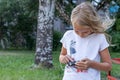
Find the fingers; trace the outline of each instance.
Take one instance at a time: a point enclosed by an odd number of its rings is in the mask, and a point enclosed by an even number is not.
[[[85,58],[83,59],[82,60],[77,62],[75,67],[78,69],[85,70],[87,70],[89,67],[91,59],[90,61],[88,58]]]
[[[63,64],[64,62],[65,64],[69,62],[69,57],[68,56],[64,56],[63,60]]]
[[[85,58],[83,59],[82,60],[75,63],[75,67],[78,69],[83,70],[87,70],[89,67],[91,59],[90,61],[88,58]],[[71,56],[67,55],[61,55],[60,60],[60,62],[66,64],[71,61],[74,61],[73,57],[72,59]]]
[[[87,64],[85,63],[87,62],[82,62],[80,61],[76,63],[75,66],[77,69],[83,70],[87,70],[88,68]]]
[[[68,62],[74,60],[68,55],[61,55],[60,59],[61,57],[61,63],[67,64]]]
[[[73,58],[71,56],[67,55],[65,56],[70,60],[68,61],[73,61]]]

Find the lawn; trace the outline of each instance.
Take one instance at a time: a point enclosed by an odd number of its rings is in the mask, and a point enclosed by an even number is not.
[[[53,56],[54,68],[52,69],[43,69],[45,68],[41,69],[31,69],[32,64],[33,66],[34,60],[34,53],[35,53],[34,51],[20,50],[0,50],[0,80],[61,80],[63,75],[63,72],[60,66],[60,64],[58,60],[59,52],[60,51],[55,51],[53,52]],[[120,72],[119,74],[120,69],[120,65],[114,64],[113,65],[112,75],[118,77],[116,78],[120,78]],[[120,57],[120,53],[112,53],[111,55],[113,58],[116,57]],[[106,74],[103,71],[102,75],[103,79],[104,80],[106,79],[104,78]]]

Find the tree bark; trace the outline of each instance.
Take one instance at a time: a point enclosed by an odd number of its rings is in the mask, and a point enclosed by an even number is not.
[[[39,0],[39,6],[38,21],[37,32],[36,47],[35,62],[36,65],[39,65],[43,67],[49,68],[53,67],[52,56],[52,49],[53,33],[53,24],[54,16],[55,4],[55,0]]]
[[[83,2],[88,1],[86,0],[77,0],[77,5],[78,5]]]

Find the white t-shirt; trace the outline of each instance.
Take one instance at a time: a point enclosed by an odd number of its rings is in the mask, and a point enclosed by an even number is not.
[[[77,35],[74,31],[75,30],[70,30],[66,32],[60,41],[63,45],[63,47],[67,49],[67,55],[69,55],[73,58],[74,58],[75,61],[79,61],[84,58],[90,58],[88,59],[93,60],[97,62],[100,62],[100,57],[99,52],[103,50],[109,46],[108,42],[106,40],[105,35],[101,33],[102,34],[96,34],[94,33],[84,38],[81,37]],[[71,67],[67,65],[66,64],[65,68],[63,80],[101,80],[100,77],[100,71],[97,70],[92,68],[89,68],[87,71],[77,72],[77,69],[73,67]]]

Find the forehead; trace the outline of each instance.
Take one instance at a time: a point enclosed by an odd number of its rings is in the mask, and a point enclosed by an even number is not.
[[[85,30],[89,30],[91,28],[88,26],[81,25],[75,24],[73,26],[75,31],[76,30],[80,30],[78,31]]]

